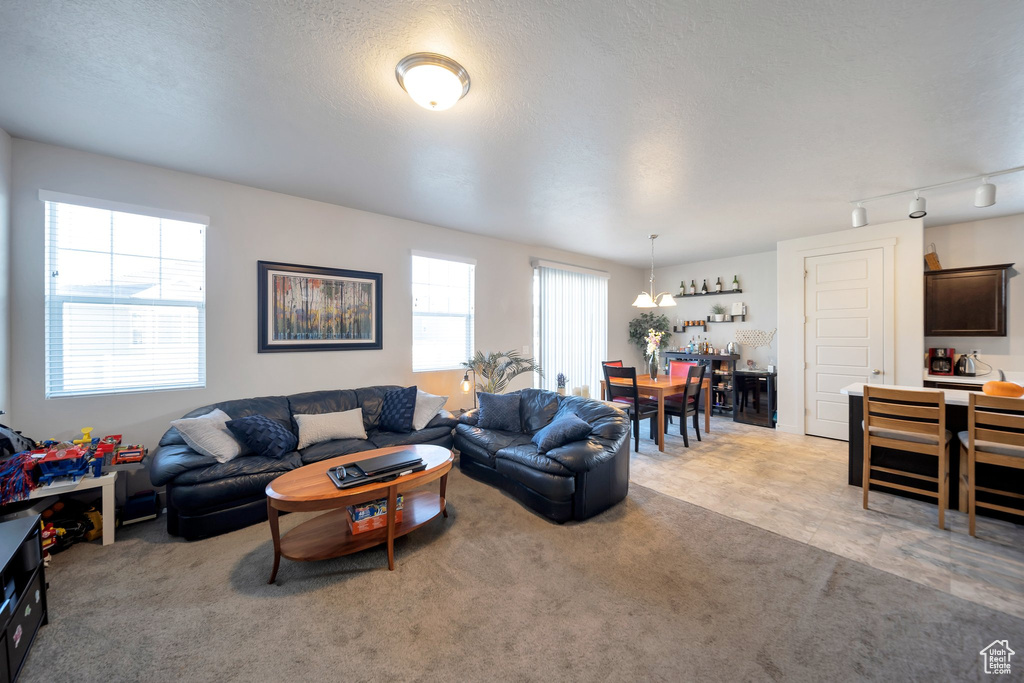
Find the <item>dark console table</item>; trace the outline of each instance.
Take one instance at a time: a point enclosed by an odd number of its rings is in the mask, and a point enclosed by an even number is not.
[[[775,372],[737,370],[733,375],[733,409],[734,421],[749,424],[771,428],[775,427],[776,419],[777,387],[776,389],[777,376]]]
[[[34,515],[0,523],[0,581],[2,588],[0,595],[0,683],[12,683],[18,678],[30,648],[40,627],[48,622],[45,575],[43,566],[39,515]]]
[[[705,375],[710,381],[713,400],[712,409],[724,414],[733,414],[733,408],[731,402],[733,391],[733,375],[735,371],[736,363],[741,357],[737,354],[728,355],[712,354],[694,354],[682,352],[669,351],[662,354],[668,360],[677,360],[695,362],[706,367]]]

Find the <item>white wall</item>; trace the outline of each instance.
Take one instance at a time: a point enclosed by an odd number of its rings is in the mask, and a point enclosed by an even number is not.
[[[700,297],[676,299],[677,307],[666,312],[675,327],[678,320],[706,319],[713,304],[720,303],[730,308],[732,303],[739,301],[746,304],[748,312],[744,321],[716,323],[710,322],[706,334],[698,328],[690,328],[683,334],[674,334],[673,347],[685,345],[694,336],[706,337],[717,349],[734,340],[737,329],[756,329],[770,331],[777,328],[777,273],[776,252],[767,252],[659,268],[655,271],[658,290],[678,293],[680,280],[688,284],[694,279],[699,292],[703,280],[707,278],[709,289],[713,290],[716,279],[721,277],[724,290],[730,290],[734,274],[738,276],[742,293],[704,298]],[[763,367],[777,360],[777,342],[774,338],[770,347],[754,348],[741,345],[741,366],[749,359]]]
[[[804,434],[804,387],[803,364],[804,342],[804,253],[821,249],[850,250],[887,240],[894,240],[894,338],[893,380],[885,383],[909,386],[922,386],[923,332],[923,229],[921,220],[907,220],[778,242],[779,359],[778,430]]]
[[[10,402],[10,304],[9,300],[10,284],[10,224],[12,184],[12,138],[0,128],[0,409],[11,413],[12,409]],[[4,420],[4,424],[14,424],[10,421],[13,415],[7,415]]]
[[[1017,372],[1024,371],[1024,278],[1020,274],[1024,269],[1024,213],[1000,218],[928,228],[924,229],[924,245],[934,243],[943,269],[952,268],[1015,263],[1015,268],[1008,271],[1007,304],[1007,337],[925,337],[924,347],[953,347],[958,355],[976,348],[980,350],[979,358],[994,367]]]
[[[169,421],[198,406],[232,398],[389,383],[416,384],[431,392],[452,395],[448,408],[468,405],[472,400],[458,392],[462,371],[414,374],[411,369],[410,249],[476,259],[476,346],[482,350],[520,349],[532,343],[532,256],[609,271],[609,354],[639,360],[639,355],[629,347],[627,326],[635,311],[629,306],[642,279],[640,270],[561,251],[538,248],[313,201],[97,155],[16,139],[14,145],[12,276],[18,284],[12,304],[14,326],[12,388],[17,427],[38,438],[71,436],[80,426],[93,426],[97,433],[121,432],[129,440],[155,446]],[[43,315],[44,215],[38,189],[49,190],[210,216],[207,249],[207,385],[204,389],[46,400],[44,396]],[[383,272],[383,350],[257,354],[256,261],[269,260]],[[532,378],[523,376],[517,386],[527,386]]]

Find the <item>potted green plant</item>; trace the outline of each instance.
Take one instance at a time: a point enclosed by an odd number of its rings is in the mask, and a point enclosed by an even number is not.
[[[567,376],[563,373],[558,373],[556,378],[557,386],[557,393],[564,396],[566,394]]]
[[[645,358],[650,356],[647,352],[647,338],[650,329],[663,333],[659,346],[659,350],[667,350],[670,346],[671,337],[670,332],[670,322],[668,316],[652,313],[643,313],[629,322],[629,341],[639,349]]]
[[[724,321],[726,312],[727,310],[725,306],[721,304],[716,304],[711,307],[710,311],[715,322],[720,322]]]
[[[477,378],[477,391],[485,393],[502,393],[512,380],[519,375],[528,372],[536,372],[543,378],[543,371],[537,362],[531,357],[522,356],[517,351],[483,353],[478,350],[472,359],[462,364],[466,368],[473,370]]]

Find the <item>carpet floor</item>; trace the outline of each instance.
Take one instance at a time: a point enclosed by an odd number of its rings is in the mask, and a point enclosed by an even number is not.
[[[80,544],[56,557],[48,574],[51,621],[39,634],[20,681],[198,681],[327,680],[353,681],[438,680],[606,681],[635,680],[892,680],[963,681],[983,678],[978,651],[993,640],[1009,638],[1011,647],[1024,647],[1024,621],[632,484],[627,501],[586,523],[556,525],[541,519],[498,491],[453,471],[448,486],[450,518],[439,518],[396,542],[396,571],[388,572],[383,547],[320,563],[283,562],[276,586],[266,584],[273,552],[267,525],[258,525],[217,538],[189,543],[167,536],[163,519],[119,530],[116,545]],[[283,530],[309,516],[282,516]]]

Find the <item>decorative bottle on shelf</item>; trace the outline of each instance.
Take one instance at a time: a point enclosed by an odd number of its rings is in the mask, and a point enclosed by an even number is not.
[[[678,297],[679,296],[681,297],[685,295],[685,281],[681,281],[680,284]]]
[[[689,287],[689,291],[688,293],[693,296],[696,292],[695,281],[691,279],[691,283]]]
[[[732,290],[735,291],[739,291],[740,287],[740,286],[737,275],[734,275],[734,278],[732,282]]]
[[[716,282],[715,289],[716,292],[722,292],[722,287],[721,278],[719,277]]]
[[[707,283],[705,278],[703,282],[701,290],[701,294],[707,294],[708,292]]]

